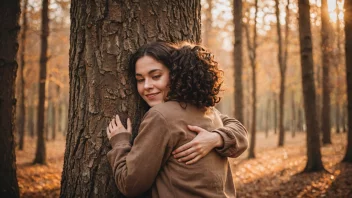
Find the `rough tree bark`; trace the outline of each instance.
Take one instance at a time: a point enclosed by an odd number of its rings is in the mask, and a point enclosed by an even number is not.
[[[45,109],[44,105],[45,101],[45,94],[46,74],[46,70],[48,57],[47,56],[48,43],[49,29],[48,6],[49,3],[48,0],[42,0],[42,13],[41,36],[41,43],[40,60],[40,64],[39,87],[38,101],[37,124],[37,141],[36,154],[33,163],[44,164],[46,163],[46,152],[44,136],[44,124],[46,119],[44,115],[45,113]]]
[[[322,40],[321,44],[322,52],[322,83],[323,91],[322,100],[321,123],[323,138],[322,137],[323,144],[331,144],[331,130],[330,113],[331,109],[330,104],[330,70],[332,58],[332,40],[330,32],[332,28],[329,18],[328,8],[328,4],[327,0],[322,0],[321,11],[321,18],[322,22],[321,33]]]
[[[176,41],[187,40],[200,43],[200,0],[191,0],[169,1],[162,0],[144,1],[127,0],[123,1],[101,0],[89,1],[71,0],[70,53],[69,67],[70,73],[70,96],[68,129],[61,185],[61,197],[122,197],[116,187],[106,155],[109,149],[109,145],[105,130],[113,115],[119,114],[124,124],[128,115],[132,119],[134,137],[136,134],[140,121],[146,110],[136,91],[127,75],[128,62],[129,56],[142,45],[148,42],[158,40]]]
[[[234,12],[233,17],[234,15],[234,24],[235,28],[234,32],[235,36],[234,47],[234,60],[235,68],[234,72],[235,84],[235,101],[234,99],[235,105],[235,118],[239,120],[242,123],[244,123],[244,109],[243,100],[244,96],[243,91],[242,74],[243,62],[242,58],[243,54],[242,39],[242,12],[242,0],[234,0],[233,4],[234,8],[233,7]]]
[[[310,7],[309,0],[298,0],[299,14],[299,27],[300,47],[302,86],[303,90],[304,104],[305,117],[307,128],[307,156],[308,160],[304,172],[318,171],[324,169],[321,158],[319,131],[317,118],[316,103],[316,96],[314,80],[313,61],[312,43],[312,39],[310,21]]]
[[[252,40],[251,42],[251,38],[249,30],[249,23],[246,24],[245,27],[247,42],[248,52],[252,70],[252,88],[253,86],[252,95],[252,120],[250,144],[249,152],[248,157],[249,159],[254,158],[255,158],[255,152],[254,154],[256,135],[256,115],[257,111],[256,106],[256,99],[257,101],[256,94],[256,58],[257,38],[257,25],[258,5],[258,0],[255,0],[255,11],[253,29],[253,35]]]
[[[14,115],[16,104],[16,100],[14,95],[15,77],[16,79],[17,65],[16,56],[19,44],[18,43],[17,38],[20,27],[18,23],[20,12],[20,4],[19,0],[4,0],[0,2],[0,91],[0,153],[1,157],[0,168],[0,197],[19,197],[19,189],[16,174],[15,142],[13,133],[14,129]]]
[[[22,13],[22,23],[20,37],[21,38],[20,43],[21,41],[20,48],[20,56],[19,79],[20,90],[18,104],[19,109],[18,126],[18,130],[20,138],[19,141],[19,150],[23,150],[24,146],[24,140],[25,132],[24,134],[25,122],[25,93],[24,89],[25,85],[24,76],[25,58],[26,36],[28,27],[27,22],[27,10],[28,0],[24,0],[23,2]]]
[[[344,162],[352,162],[352,55],[351,57],[352,51],[352,1],[345,0],[344,5],[345,13],[344,11],[345,31],[345,45],[346,77],[347,86],[348,114],[348,124],[347,122],[348,128],[348,138],[346,150],[346,153],[343,159]]]

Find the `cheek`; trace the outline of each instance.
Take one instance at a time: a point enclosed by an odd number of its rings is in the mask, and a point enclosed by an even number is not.
[[[142,84],[137,84],[137,90],[140,96],[144,95],[143,94],[143,90],[144,92]]]

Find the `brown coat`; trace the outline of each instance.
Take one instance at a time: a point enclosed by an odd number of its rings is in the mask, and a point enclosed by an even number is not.
[[[210,109],[207,111],[188,105],[186,109],[182,108],[178,102],[169,101],[155,106],[148,111],[144,117],[139,129],[139,133],[134,142],[133,148],[130,143],[131,134],[127,132],[120,133],[111,138],[110,142],[113,148],[107,155],[113,170],[115,181],[120,191],[127,196],[131,197],[140,195],[151,188],[151,197],[158,197],[235,197],[235,189],[229,164],[226,156],[230,156],[235,157],[241,154],[248,146],[247,131],[237,120],[222,116],[216,110]],[[209,131],[213,131],[219,133],[222,137],[224,141],[224,148],[211,152],[194,164],[188,165],[179,162],[172,156],[171,152],[180,146],[192,140],[197,135],[186,128],[188,124],[201,127]]]

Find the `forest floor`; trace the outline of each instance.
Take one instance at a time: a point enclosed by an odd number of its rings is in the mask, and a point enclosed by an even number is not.
[[[266,139],[264,133],[258,133],[256,140],[256,159],[247,159],[247,152],[236,159],[230,159],[232,171],[238,195],[239,198],[246,197],[250,198],[263,197],[346,197],[352,197],[352,164],[340,163],[345,152],[347,140],[347,133],[332,134],[332,145],[326,145],[322,146],[322,159],[326,171],[311,173],[302,173],[306,163],[306,138],[305,133],[297,133],[295,138],[291,138],[291,133],[286,133],[285,142],[285,146],[278,148],[277,145],[278,136],[272,133]],[[26,138],[24,151],[16,150],[18,183],[19,183],[21,197],[45,198],[50,197],[59,197],[61,175],[63,163],[65,140],[63,136],[58,136],[55,141],[48,141],[46,145],[47,157],[47,165],[32,165],[35,154],[36,139]]]

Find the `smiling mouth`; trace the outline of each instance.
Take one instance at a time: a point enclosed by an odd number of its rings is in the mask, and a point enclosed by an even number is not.
[[[157,93],[148,94],[144,95],[149,99],[152,99],[157,95],[161,92],[159,92]]]

